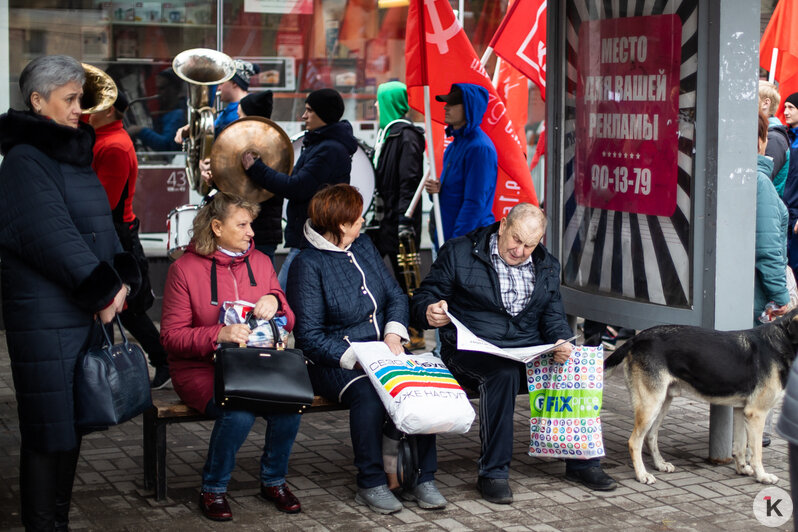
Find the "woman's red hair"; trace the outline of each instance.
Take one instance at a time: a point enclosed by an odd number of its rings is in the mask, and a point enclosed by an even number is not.
[[[363,198],[356,188],[347,184],[337,184],[320,189],[310,201],[308,213],[312,228],[322,235],[328,234],[333,237],[333,244],[338,245],[343,237],[341,225],[348,224],[354,224],[361,216],[363,205]]]

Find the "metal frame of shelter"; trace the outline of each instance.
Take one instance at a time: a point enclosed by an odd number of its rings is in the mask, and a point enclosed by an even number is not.
[[[547,246],[562,264],[562,295],[568,314],[639,329],[665,323],[697,325],[722,330],[751,328],[753,318],[757,107],[759,2],[728,0],[549,0],[547,26],[547,81],[547,213],[551,221],[547,235]],[[575,88],[580,74],[578,52],[579,27],[583,22],[677,13],[681,22],[681,51],[678,87],[678,138],[662,141],[663,149],[675,142],[678,148],[678,202],[673,217],[593,208],[574,192],[579,185],[574,159],[587,134],[578,128],[580,102]],[[713,407],[711,417],[710,458],[722,459],[730,456],[731,408]],[[585,71],[596,67],[580,62]],[[646,32],[645,18],[640,30]]]

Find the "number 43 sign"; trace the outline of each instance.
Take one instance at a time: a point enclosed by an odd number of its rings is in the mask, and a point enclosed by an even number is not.
[[[577,67],[575,174],[575,192],[579,204],[597,208],[651,215],[672,216],[676,207],[678,167],[679,75],[681,52],[681,21],[677,15],[654,16],[588,21],[579,27],[579,50]]]

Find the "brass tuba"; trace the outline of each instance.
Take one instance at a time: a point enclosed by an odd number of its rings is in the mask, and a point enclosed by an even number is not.
[[[86,77],[83,87],[83,95],[81,99],[81,109],[84,114],[92,114],[107,110],[113,105],[117,98],[118,94],[117,86],[111,77],[101,69],[85,63],[80,63],[84,69]]]
[[[234,61],[227,55],[214,49],[196,48],[183,51],[174,58],[172,65],[175,74],[188,83],[188,114],[189,136],[183,147],[187,155],[186,168],[190,186],[201,193],[202,180],[200,178],[199,162],[209,157],[214,139],[214,115],[209,105],[208,86],[220,84],[232,78],[236,71]]]

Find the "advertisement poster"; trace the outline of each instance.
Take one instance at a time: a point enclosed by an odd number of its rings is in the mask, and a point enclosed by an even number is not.
[[[693,205],[696,194],[695,187],[697,129],[696,125],[699,69],[698,1],[692,0],[670,0],[666,2],[604,3],[605,9],[596,9],[592,0],[566,0],[566,45],[558,58],[566,61],[563,133],[563,200],[562,267],[564,287],[593,294],[679,308],[690,308],[693,301]]]
[[[677,196],[679,125],[679,99],[682,23],[676,14],[585,21],[579,28],[579,50],[577,56],[576,129],[579,133],[575,154],[575,191],[578,204],[595,208],[647,215],[672,216],[676,208]]]

